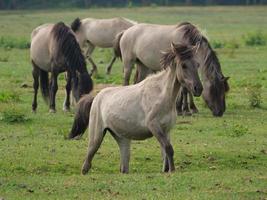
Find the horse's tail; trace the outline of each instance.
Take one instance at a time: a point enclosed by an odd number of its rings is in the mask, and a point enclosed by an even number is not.
[[[92,103],[94,99],[95,98],[90,95],[92,94],[88,94],[81,98],[79,102],[78,101],[77,109],[75,115],[74,120],[71,131],[69,134],[68,138],[71,139],[72,139],[78,136],[82,136],[86,129],[87,129],[89,122],[89,117]]]
[[[42,95],[46,103],[49,103],[49,79],[48,72],[45,71],[41,69],[39,69],[40,75],[40,87]]]
[[[123,30],[122,32],[118,33],[115,38],[113,42],[113,47],[115,55],[115,56],[120,58],[121,60],[122,58],[122,56],[120,46],[120,41],[122,36],[124,32]]]
[[[81,20],[78,18],[76,18],[71,24],[71,29],[75,32],[80,28],[81,24]]]

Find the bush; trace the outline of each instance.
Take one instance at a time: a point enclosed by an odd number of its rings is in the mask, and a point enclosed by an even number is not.
[[[13,106],[12,107],[7,109],[3,111],[1,117],[1,121],[8,123],[22,123],[30,120],[26,117],[24,113],[20,110],[19,110]]]
[[[211,42],[211,43],[213,47],[213,48],[217,49],[222,48],[224,48],[225,44],[226,43],[216,40],[214,41]]]
[[[238,49],[240,45],[239,45],[237,41],[233,39],[234,40],[227,41],[227,43],[225,45],[226,48],[234,49]]]
[[[261,93],[262,93],[261,88],[262,86],[259,84],[253,84],[255,85],[251,85],[247,86],[247,90],[249,99],[249,103],[251,107],[258,108],[259,108],[262,102],[262,98]]]
[[[27,39],[23,38],[16,38],[1,36],[0,39],[0,47],[7,48],[7,49],[11,48],[26,49],[30,48],[30,43]]]
[[[259,32],[252,33],[246,34],[248,35],[243,36],[245,44],[245,45],[250,46],[258,46],[265,45],[266,43],[266,36],[263,35],[262,32],[258,31]]]

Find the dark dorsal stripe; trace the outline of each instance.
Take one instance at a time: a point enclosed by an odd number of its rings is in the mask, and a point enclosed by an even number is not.
[[[54,38],[57,43],[57,51],[58,56],[63,55],[63,56],[66,61],[68,69],[72,71],[72,70],[76,70],[82,73],[86,71],[87,71],[86,64],[84,56],[83,56],[79,45],[71,29],[62,22],[58,22],[60,23],[55,24],[52,30],[52,34]]]

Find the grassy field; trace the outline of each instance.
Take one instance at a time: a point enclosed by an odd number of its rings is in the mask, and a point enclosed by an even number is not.
[[[267,199],[267,37],[267,7],[180,7],[166,8],[160,7],[123,9],[55,10],[0,12],[0,154],[0,196],[6,200],[17,199]],[[56,102],[58,112],[54,115],[48,113],[48,108],[39,94],[39,105],[37,114],[31,114],[32,86],[31,68],[27,46],[32,28],[43,23],[62,21],[69,23],[76,17],[88,17],[107,18],[116,16],[123,16],[141,22],[172,24],[184,21],[193,22],[203,29],[218,53],[224,74],[231,77],[229,81],[231,89],[227,97],[227,109],[223,118],[214,118],[199,97],[196,101],[200,113],[190,117],[177,117],[177,123],[171,132],[175,155],[176,172],[172,174],[161,174],[161,160],[159,144],[154,138],[140,142],[133,142],[131,151],[130,174],[126,175],[119,174],[119,154],[117,145],[111,136],[107,134],[101,148],[95,157],[91,172],[85,176],[80,176],[80,169],[87,150],[87,134],[79,141],[69,141],[65,139],[72,124],[73,113],[63,113],[62,106],[64,95],[64,77],[60,76],[59,89]],[[97,89],[109,84],[122,84],[122,63],[116,60],[111,76],[104,75],[106,65],[111,58],[111,50],[96,49],[94,57],[100,68],[100,75],[93,80]]]

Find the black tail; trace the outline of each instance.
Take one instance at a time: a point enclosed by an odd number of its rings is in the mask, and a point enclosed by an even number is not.
[[[39,69],[40,71],[40,87],[42,95],[46,103],[49,103],[49,79],[48,72],[47,72],[43,70]]]
[[[83,96],[78,103],[77,108],[75,115],[74,120],[71,131],[69,134],[68,138],[71,139],[72,139],[78,136],[82,136],[86,129],[87,129],[89,122],[89,118],[91,107],[94,97],[90,96],[92,95],[90,94]]]
[[[120,41],[122,36],[124,32],[124,31],[121,32],[116,35],[114,42],[113,40],[113,47],[115,55],[115,56],[120,58],[121,60],[122,58],[120,46]]]
[[[81,22],[79,18],[76,18],[71,24],[71,29],[75,32],[80,28],[81,24]]]

